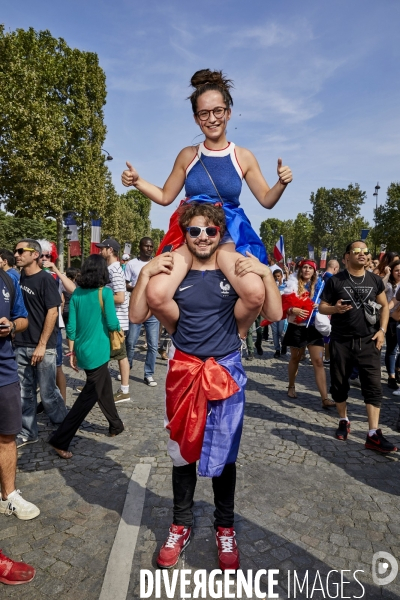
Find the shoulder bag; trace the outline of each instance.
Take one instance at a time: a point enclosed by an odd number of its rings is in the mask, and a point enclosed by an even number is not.
[[[110,347],[112,351],[120,350],[125,340],[125,337],[123,331],[109,331]],[[98,291],[99,302],[100,304],[103,315],[105,316],[104,306],[102,294],[102,286]]]

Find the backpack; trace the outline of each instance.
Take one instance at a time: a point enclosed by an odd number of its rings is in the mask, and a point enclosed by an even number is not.
[[[6,286],[10,294],[10,309],[12,309],[14,305],[16,293],[14,283],[11,277],[5,272],[0,267],[0,279],[2,279]]]

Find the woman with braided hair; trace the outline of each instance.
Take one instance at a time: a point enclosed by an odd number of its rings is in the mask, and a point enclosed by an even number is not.
[[[251,152],[228,141],[226,135],[226,126],[230,119],[233,102],[231,94],[232,81],[226,78],[222,72],[203,69],[195,73],[191,79],[191,84],[194,90],[190,97],[194,119],[206,139],[197,146],[187,146],[179,153],[170,175],[162,188],[143,180],[129,162],[122,176],[122,182],[126,187],[134,186],[157,204],[168,206],[174,201],[184,186],[186,198],[180,210],[190,201],[222,204],[226,216],[227,232],[223,238],[217,251],[218,265],[239,296],[235,310],[240,336],[244,337],[260,311],[264,298],[264,288],[259,276],[251,272],[239,278],[235,271],[235,264],[239,257],[249,252],[266,263],[265,249],[240,206],[239,198],[244,178],[252,193],[264,208],[271,209],[278,202],[288,183],[293,180],[290,168],[282,165],[282,160],[278,159],[278,181],[271,189],[263,176],[257,161]],[[147,299],[151,311],[165,326],[171,334],[179,312],[173,297],[176,290],[190,269],[193,260],[184,243],[184,233],[179,229],[178,216],[175,212],[171,219],[172,227],[163,240],[159,252],[167,245],[173,250],[174,267],[170,275],[163,273],[152,278],[147,289]]]

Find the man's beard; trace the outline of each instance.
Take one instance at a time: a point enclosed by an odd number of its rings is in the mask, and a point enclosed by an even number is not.
[[[216,245],[212,245],[208,246],[209,250],[210,251],[206,253],[208,254],[200,253],[196,252],[197,248],[196,244],[192,247],[188,245],[188,248],[191,253],[192,254],[199,260],[207,260],[215,253],[218,248],[218,244]]]

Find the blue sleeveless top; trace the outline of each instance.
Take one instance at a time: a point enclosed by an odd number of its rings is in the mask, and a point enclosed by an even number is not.
[[[235,143],[229,142],[228,146],[221,150],[210,150],[201,142],[199,149],[203,163],[209,172],[223,201],[238,207],[240,204],[239,197],[241,192],[243,175],[235,153]],[[202,195],[206,195],[215,201],[219,201],[218,195],[209,177],[199,159],[197,154],[187,168],[186,171],[185,192],[187,197]]]

